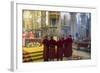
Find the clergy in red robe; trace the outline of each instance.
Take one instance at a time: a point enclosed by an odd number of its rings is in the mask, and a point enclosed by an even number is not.
[[[49,41],[47,36],[45,36],[45,37],[42,43],[43,43],[44,48],[43,49],[43,55],[44,61],[48,61],[49,55]]]
[[[50,46],[49,51],[49,58],[50,60],[54,60],[54,59],[56,56],[55,50],[56,42],[53,38],[52,36],[49,42],[49,48]]]
[[[63,60],[63,53],[64,47],[63,46],[64,42],[63,44],[63,37],[61,40],[60,38],[57,42],[57,62],[59,60]]]
[[[22,34],[22,46],[25,47],[26,46],[25,43],[26,37],[26,33],[24,31]]]
[[[69,37],[65,39],[64,44],[64,56],[67,57],[71,57],[72,55],[72,45],[73,41],[71,35],[69,35]]]
[[[34,39],[34,34],[31,30],[29,33],[29,39],[32,44]]]

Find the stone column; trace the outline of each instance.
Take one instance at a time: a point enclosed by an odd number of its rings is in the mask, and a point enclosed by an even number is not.
[[[76,39],[77,26],[77,24],[76,20],[77,22],[76,17],[76,13],[74,12],[70,12],[70,18],[71,16],[70,21],[71,33],[72,37],[74,38],[72,39]]]
[[[59,17],[57,27],[57,32],[56,32],[58,37],[61,37],[62,36],[61,29],[61,13],[59,13]]]
[[[82,39],[83,41],[86,37],[86,33],[87,25],[87,20],[86,13],[81,13],[81,31]]]

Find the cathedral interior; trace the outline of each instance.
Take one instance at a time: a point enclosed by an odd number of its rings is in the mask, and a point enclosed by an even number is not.
[[[72,35],[72,39],[74,40],[73,43],[73,52],[74,50],[72,60],[78,60],[87,59],[91,59],[91,13],[79,12],[72,12],[56,11],[47,11],[31,10],[23,10],[22,13],[22,44],[23,58],[23,62],[38,62],[43,61],[43,46],[39,46],[43,37],[47,35],[48,37],[53,36],[56,41],[59,37],[63,37],[66,38],[66,36],[71,35]],[[66,59],[64,58],[64,60],[68,60]]]

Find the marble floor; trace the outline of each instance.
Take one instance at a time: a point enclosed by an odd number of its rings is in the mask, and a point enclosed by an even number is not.
[[[43,62],[43,49],[40,49],[43,47],[36,49],[38,48],[24,48],[24,51],[27,52],[29,53],[27,54],[23,54],[24,58],[23,57],[23,62]],[[84,50],[85,48],[83,50],[79,49],[74,49],[73,47],[73,53],[71,58],[69,58],[63,57],[64,62],[65,61],[70,60],[82,60],[91,59],[91,53]],[[56,61],[56,57],[55,60],[53,61]]]

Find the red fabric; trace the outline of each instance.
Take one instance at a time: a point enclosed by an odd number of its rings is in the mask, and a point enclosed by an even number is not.
[[[50,40],[44,39],[42,43],[43,43],[44,47],[43,50],[43,55],[44,61],[48,61],[49,55],[49,41]]]
[[[56,41],[54,40],[50,40],[49,43],[50,46],[49,51],[49,57],[50,59],[54,59],[56,55],[55,51]]]
[[[67,57],[73,56],[72,55],[72,42],[73,42],[72,38],[67,38],[64,42],[65,47],[64,50],[64,56]]]
[[[50,48],[49,51],[49,58],[50,60],[54,59],[56,55],[55,52],[55,48]]]
[[[57,60],[60,60],[58,59],[62,60],[63,56],[63,40],[59,40],[58,42],[57,40]]]

